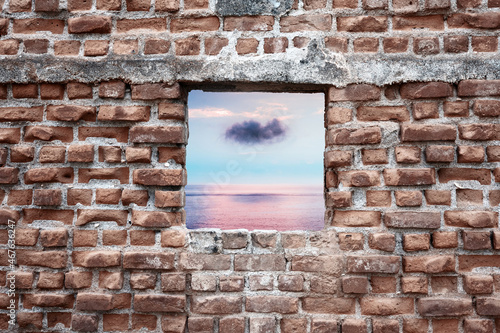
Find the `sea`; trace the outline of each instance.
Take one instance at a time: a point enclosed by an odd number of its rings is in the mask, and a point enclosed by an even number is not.
[[[264,185],[253,184],[249,185],[186,185],[186,203],[185,208],[188,229],[207,228],[261,230],[275,230],[279,231],[294,230],[321,230],[324,226],[324,218],[325,206],[323,196],[323,185]]]

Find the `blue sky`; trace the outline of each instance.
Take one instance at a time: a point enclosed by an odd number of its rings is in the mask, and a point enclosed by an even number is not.
[[[188,184],[301,184],[322,185],[323,179],[324,129],[323,125],[324,95],[319,93],[315,94],[265,93],[220,93],[193,91],[189,94],[188,108],[189,122],[189,137],[187,151]],[[273,133],[267,136],[259,137],[258,142],[240,139],[243,130],[245,136],[250,127],[266,133]],[[233,129],[229,138],[225,136],[229,127]]]

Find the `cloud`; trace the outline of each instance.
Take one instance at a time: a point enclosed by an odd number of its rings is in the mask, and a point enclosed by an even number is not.
[[[209,107],[207,108],[189,109],[189,117],[192,118],[218,118],[235,116],[235,114],[231,111],[227,109],[223,108],[217,108]]]
[[[241,123],[236,123],[226,130],[225,138],[243,144],[248,144],[271,143],[281,139],[286,135],[287,128],[277,119],[276,117],[263,126],[259,122],[252,120],[245,121]]]

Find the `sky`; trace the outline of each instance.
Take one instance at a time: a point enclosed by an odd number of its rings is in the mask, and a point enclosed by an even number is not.
[[[188,185],[216,184],[220,185],[233,184],[293,184],[322,185],[323,174],[324,128],[323,122],[324,108],[324,95],[320,93],[313,94],[228,92],[222,93],[195,91],[189,93],[188,106],[189,128],[189,136],[187,148]]]

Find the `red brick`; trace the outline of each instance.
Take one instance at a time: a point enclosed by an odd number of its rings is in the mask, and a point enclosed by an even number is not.
[[[441,221],[440,214],[435,212],[421,212],[402,211],[398,212],[387,212],[384,217],[384,222],[387,227],[396,228],[412,228],[431,229],[435,229],[439,228],[441,224],[440,219]]]
[[[469,41],[469,40],[467,36],[445,36],[444,39],[444,51],[447,53],[463,53],[468,51]]]
[[[482,206],[483,204],[483,195],[482,190],[457,189],[456,191],[457,205],[459,207],[478,206]]]
[[[185,215],[184,212],[174,212],[152,211],[141,211],[133,210],[132,215],[132,224],[135,225],[145,227],[164,227],[179,226],[183,224],[185,219]]]
[[[500,127],[496,124],[468,124],[464,125],[459,125],[460,138],[466,140],[475,140],[479,141],[492,140],[497,140],[500,138],[499,131]]]
[[[49,44],[49,41],[45,39],[37,39],[33,40],[24,40],[24,51],[25,53],[34,54],[43,54],[47,53]]]
[[[104,314],[103,317],[103,330],[106,331],[125,331],[128,329],[129,315],[127,314]]]
[[[416,256],[412,257],[406,256],[403,259],[403,266],[404,272],[420,272],[430,274],[440,273],[447,272],[455,272],[455,258],[452,256],[439,255],[437,256]]]
[[[467,117],[469,114],[469,102],[467,101],[457,101],[451,102],[446,100],[443,104],[443,108],[445,117]]]
[[[228,296],[192,296],[191,309],[192,313],[209,314],[227,314],[240,313],[242,310],[242,305],[243,301],[242,297]],[[249,297],[246,298],[246,310],[250,312],[256,312],[259,304],[258,300],[259,296]],[[274,306],[270,303],[265,303],[275,310],[281,310],[285,313],[286,308],[279,308],[280,302]],[[294,306],[297,306],[296,302]]]
[[[464,320],[464,332],[467,333],[493,333],[494,325],[493,321],[491,320],[469,319],[468,318]]]
[[[238,38],[236,46],[236,50],[239,55],[252,54],[257,52],[257,47],[258,49],[259,42],[257,39],[253,38]]]
[[[115,106],[106,105],[100,106],[97,119],[101,121],[148,121],[150,114],[150,106]]]
[[[144,48],[144,53],[145,55],[154,54],[163,54],[168,53],[168,52],[170,48],[170,41],[168,41],[160,39],[148,39],[145,41]]]
[[[180,97],[180,88],[178,84],[171,85],[159,83],[153,84],[132,85],[132,99],[137,100],[146,100],[165,99],[169,99],[176,98]]]
[[[68,83],[67,86],[67,93],[68,97],[70,100],[75,99],[85,99],[92,98],[92,87],[86,84],[80,83]]]
[[[79,179],[79,183],[89,183],[93,179],[115,179],[119,180],[122,185],[128,183],[129,177],[129,168],[96,168],[94,169],[80,168],[78,177]]]
[[[164,252],[160,253],[150,252],[125,252],[123,259],[123,268],[128,269],[157,269],[166,270],[174,268],[174,253],[170,253]]]
[[[500,96],[500,80],[462,80],[458,85],[458,96],[474,97],[489,96]]]
[[[99,317],[96,315],[73,315],[72,318],[71,326],[73,330],[78,331],[84,331],[93,332],[97,331],[99,323]]]
[[[24,138],[25,142],[33,142],[37,140],[46,141],[52,141],[59,140],[63,142],[71,142],[73,139],[73,128],[69,127],[56,127],[34,126],[25,126],[25,134]]]
[[[24,176],[24,180],[26,184],[41,183],[51,183],[55,182],[62,183],[72,183],[74,177],[73,168],[39,168],[37,169],[31,169],[26,172]]]
[[[14,19],[13,29],[14,33],[27,34],[33,34],[42,31],[46,31],[50,32],[54,34],[62,34],[64,29],[65,24],[63,20],[53,19],[32,18],[30,19]]]
[[[68,205],[75,205],[78,203],[80,203],[87,206],[91,205],[92,195],[92,190],[88,189],[68,189],[67,197],[67,201]]]
[[[365,277],[343,277],[342,280],[342,289],[344,293],[355,294],[364,294],[369,292],[369,283],[367,278]]]
[[[413,103],[413,111],[414,119],[417,120],[424,119],[439,118],[439,115],[438,104],[434,102],[415,102],[417,103]]]
[[[120,251],[73,251],[72,255],[72,259],[74,266],[83,267],[95,268],[100,267],[108,267],[119,266],[121,261],[121,255]]]
[[[74,230],[73,241],[73,245],[76,247],[95,247],[97,244],[97,230]]]
[[[350,122],[352,119],[352,110],[347,108],[346,108],[329,107],[326,114],[326,122],[325,127],[336,124],[342,124]]]
[[[170,29],[172,33],[192,32],[203,31],[215,31],[219,29],[220,23],[218,17],[210,16],[211,17],[190,18],[186,18],[172,19],[170,25]]]
[[[456,141],[457,131],[455,125],[443,125],[411,124],[401,124],[401,140],[404,142],[427,141]]]
[[[498,298],[489,297],[487,298],[478,298],[476,301],[476,307],[478,315],[483,316],[499,316],[500,314],[500,299]]]
[[[136,126],[131,128],[130,134],[130,138],[131,142],[138,143],[183,143],[185,139],[184,127],[179,126],[157,127],[151,127],[153,126],[145,127],[140,127]]]
[[[383,44],[384,52],[387,53],[400,53],[405,52],[408,50],[409,40],[408,38],[400,37],[388,37],[383,39]]]
[[[235,30],[242,31],[271,31],[274,23],[274,16],[230,16],[224,18],[224,31],[231,31]]]
[[[42,163],[63,163],[65,162],[65,158],[66,150],[64,146],[49,146],[45,147],[42,147],[39,152],[39,162]]]
[[[17,250],[17,261],[18,265],[35,266],[54,268],[62,268],[66,267],[67,263],[68,257],[67,253],[62,251],[43,251],[43,252],[27,250]]]
[[[464,276],[464,290],[469,294],[491,294],[493,291],[493,276],[489,275],[475,275],[471,276]]]
[[[291,271],[317,272],[321,272],[325,273],[327,272],[332,275],[340,275],[342,268],[342,261],[341,257],[337,256],[330,256],[325,255],[321,256],[293,256],[292,261]]]
[[[353,256],[347,256],[347,272],[352,273],[386,273],[393,274],[399,272],[400,267],[399,257],[395,256],[382,256],[373,255],[369,256],[361,256],[357,257]]]
[[[380,186],[380,173],[377,171],[338,171],[339,182],[344,186],[349,187],[359,187],[376,186]]]
[[[471,38],[471,42],[472,50],[475,52],[496,52],[498,49],[498,38],[495,36],[472,36]]]
[[[58,12],[59,10],[59,0],[35,0],[35,12]]]
[[[366,333],[368,332],[368,328],[365,320],[363,319],[356,319],[346,318],[342,323],[341,327],[342,329],[342,333]]]
[[[155,315],[132,314],[132,329],[137,330],[144,328],[148,330],[154,330],[156,329],[156,325],[157,319]]]
[[[329,151],[325,152],[325,166],[331,168],[331,167],[335,167],[350,166],[352,163],[352,151],[341,151],[337,150],[335,151]]]
[[[433,243],[433,247],[438,248],[456,248],[458,245],[458,236],[457,232],[451,232],[453,231],[447,232],[443,231],[441,232],[434,232],[432,235]]]
[[[441,82],[432,82],[428,83],[411,83],[403,84],[400,91],[402,98],[407,99],[417,99],[426,98],[424,99],[437,98],[450,97],[453,93],[453,89],[451,85],[447,83]]]
[[[354,40],[353,44],[354,48],[354,52],[359,52],[357,53],[366,52],[378,52],[379,44],[379,40],[376,38],[358,38]]]
[[[166,22],[165,18],[145,18],[143,19],[122,19],[117,21],[117,27],[116,29],[117,33],[125,33],[145,31],[150,32],[148,33],[155,32],[161,32],[166,31],[167,25],[166,27]]]
[[[234,266],[235,271],[285,271],[285,260],[283,256],[279,255],[245,255],[236,255],[234,261]]]
[[[409,121],[410,117],[409,111],[406,106],[377,106],[373,107],[367,106],[362,106],[357,109],[357,119],[360,121],[386,121],[390,120],[402,122]]]
[[[418,311],[422,316],[427,317],[439,317],[460,316],[469,315],[473,312],[472,306],[472,302],[470,298],[466,299],[442,298],[422,298],[417,301],[417,307]]]
[[[161,276],[161,287],[163,292],[185,291],[186,287],[186,275],[181,273],[162,273]]]
[[[345,128],[329,130],[327,134],[327,144],[332,145],[347,145],[370,144],[376,144],[381,142],[382,136],[380,127],[374,126],[372,127],[368,127],[357,129],[345,129]]]
[[[404,207],[413,207],[422,205],[422,193],[419,191],[395,191],[396,204],[399,206]]]
[[[86,0],[69,0],[67,4],[68,10],[68,11],[72,12],[81,11],[87,11],[91,9],[92,8],[92,4],[90,1]],[[97,8],[100,9],[102,8]]]
[[[464,249],[469,250],[482,250],[486,249],[487,250],[492,248],[491,240],[491,236],[490,232],[478,231],[463,231],[463,241]]]
[[[283,32],[312,31],[329,31],[332,26],[332,19],[331,15],[327,14],[303,14],[305,15],[289,16],[285,16],[280,19],[280,31]]]
[[[103,221],[110,222],[116,222],[118,225],[123,226],[127,224],[128,211],[124,210],[105,210],[79,209],[76,224],[78,226],[87,224],[91,222],[99,222]]]
[[[19,312],[16,317],[17,325],[21,328],[31,328],[42,329],[43,325],[42,320],[43,322],[43,313],[37,312]]]
[[[397,163],[401,163],[410,164],[420,163],[421,159],[420,157],[421,153],[421,149],[419,147],[403,146],[398,146],[396,147],[395,148],[395,155]]]
[[[38,86],[35,84],[13,84],[12,87],[12,94],[14,98],[37,98],[38,96]],[[36,113],[38,109],[39,112],[40,107],[36,107],[31,109]],[[39,119],[32,119],[34,121],[42,121]],[[22,113],[23,109],[18,109],[20,111],[17,111]],[[30,109],[25,109],[24,113]],[[26,119],[26,120],[30,120],[31,119]],[[12,109],[8,109],[6,110],[10,110]]]
[[[500,26],[500,13],[488,12],[476,14],[472,13],[459,13],[449,16],[447,20],[449,29],[450,28],[481,29],[498,29]]]
[[[75,289],[88,288],[91,286],[92,282],[92,272],[83,272],[72,271],[65,273],[65,287],[69,289]]]
[[[474,180],[478,182],[483,185],[487,185],[491,184],[491,173],[489,169],[483,169],[461,168],[442,168],[438,170],[439,181],[442,183],[447,183],[451,181],[458,180]]]
[[[435,184],[436,182],[434,169],[429,168],[415,169],[411,169],[407,168],[405,169],[385,169],[384,174],[385,184],[391,186],[423,185],[428,185]]]
[[[334,207],[338,208],[343,207],[350,207],[352,204],[352,196],[351,192],[331,192],[327,193],[327,201],[326,205],[329,207]]]
[[[179,9],[179,0],[157,0],[159,1],[155,1],[155,11],[164,12],[169,12],[178,11]]]
[[[197,37],[188,37],[190,38],[179,39],[175,41],[176,53],[176,55],[181,56],[188,56],[199,55],[200,53],[200,45],[201,43],[199,38]]]
[[[444,294],[456,292],[457,290],[458,281],[456,276],[433,276],[431,281],[432,291],[433,289],[433,294]]]
[[[426,158],[427,162],[432,163],[449,163],[454,161],[455,155],[455,147],[451,146],[435,145],[427,146],[426,151]]]
[[[37,286],[37,288],[44,289],[59,289],[63,288],[64,280],[64,273],[62,272],[55,273],[45,272],[40,272],[38,281]]]
[[[24,146],[15,146],[11,148],[11,162],[18,163],[23,163],[33,161],[34,157],[35,150],[34,147]]]
[[[42,246],[45,247],[57,247],[66,246],[68,241],[68,233],[66,229],[59,228],[61,229],[49,230],[42,230],[40,233],[40,241]]]
[[[337,27],[338,31],[355,32],[383,32],[387,31],[387,17],[383,16],[356,16],[352,17],[341,17],[337,18]]]
[[[181,253],[179,259],[179,268],[182,270],[228,270],[231,264],[231,260],[230,256],[226,255],[213,255],[197,254]]]
[[[63,327],[68,328],[71,326],[71,313],[67,312],[48,312],[47,315],[47,323],[49,328],[55,327],[58,325]]]
[[[370,234],[369,239],[369,244],[370,248],[388,252],[393,252],[395,249],[396,243],[395,236],[394,234],[386,233],[373,233],[375,234]]]
[[[365,297],[361,299],[360,298],[361,312],[364,315],[379,315],[384,316],[406,314],[413,314],[414,310],[414,302],[412,298],[383,298]]]
[[[151,5],[151,1],[149,0],[127,0],[126,3],[127,12],[128,11],[149,11]]]
[[[127,242],[127,231],[125,230],[103,230],[102,233],[102,241],[103,245],[125,245]]]
[[[404,250],[408,252],[413,251],[422,251],[429,250],[430,246],[430,234],[407,234],[403,235],[403,246]]]
[[[388,164],[388,159],[387,150],[385,149],[363,149],[362,152],[362,160],[364,165],[384,164]]]
[[[146,190],[134,190],[124,189],[122,192],[121,200],[123,205],[130,205],[133,203],[139,206],[146,206],[149,198],[148,193]]]
[[[346,38],[330,37],[326,37],[324,40],[326,48],[333,52],[344,53],[348,52],[348,39]]]
[[[397,320],[393,319],[377,319],[372,319],[373,333],[398,333],[399,331],[399,323]]]
[[[12,0],[10,1],[9,2],[9,11],[12,12],[27,12],[31,11],[32,5],[30,1],[22,0]],[[2,7],[4,3],[5,2],[2,2]]]
[[[288,47],[288,39],[285,37],[277,37],[275,38],[264,38],[264,53],[268,54],[271,53],[284,53]]]
[[[71,34],[94,33],[102,33],[106,34],[111,32],[111,17],[105,16],[83,16],[85,17],[71,18],[68,19],[68,32]]]
[[[302,297],[302,307],[303,311],[311,313],[338,314],[355,314],[355,303],[354,298],[345,298],[323,297]]]
[[[380,226],[381,220],[381,213],[377,211],[335,211],[332,221],[332,226],[341,227],[376,227]]]
[[[405,276],[401,278],[401,285],[402,291],[403,293],[426,294],[428,293],[428,282],[427,277],[411,276]]]
[[[380,99],[381,92],[380,88],[372,85],[364,84],[354,84],[346,86],[345,88],[337,88],[333,87],[329,88],[328,97],[329,101],[337,102],[344,101],[361,101],[376,100]]]

